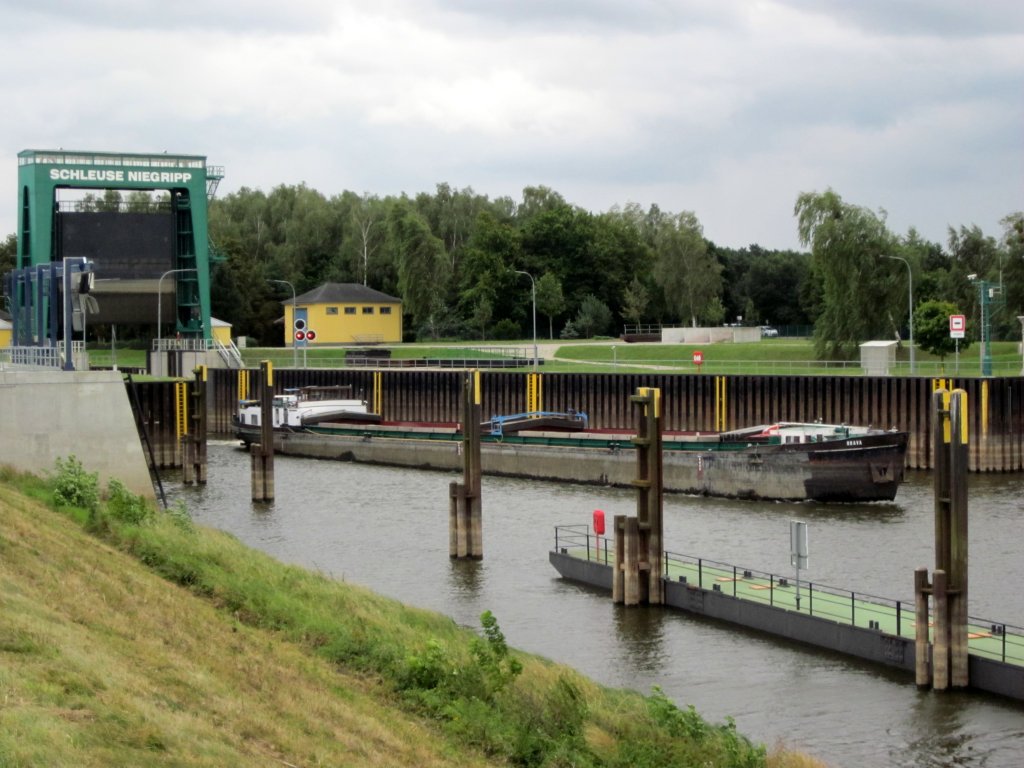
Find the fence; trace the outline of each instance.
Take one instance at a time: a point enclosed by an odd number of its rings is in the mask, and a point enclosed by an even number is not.
[[[63,345],[46,347],[28,346],[12,346],[0,351],[0,367],[16,369],[27,369],[38,368],[59,369],[63,368],[65,358]],[[88,369],[88,358],[83,341],[72,341],[72,357],[76,370]]]

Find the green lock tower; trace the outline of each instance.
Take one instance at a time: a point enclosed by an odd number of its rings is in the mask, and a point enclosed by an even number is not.
[[[211,250],[209,239],[207,204],[224,172],[222,168],[207,165],[205,156],[170,154],[145,154],[55,150],[25,150],[18,154],[18,245],[16,271],[32,278],[38,266],[61,263],[68,256],[88,259],[96,275],[91,289],[98,301],[98,322],[123,322],[171,324],[170,335],[191,339],[211,340],[210,274]],[[64,190],[166,191],[166,200],[161,195],[159,215],[145,216],[128,206],[93,200],[91,205],[60,199]],[[19,312],[23,301],[30,305],[26,290],[15,290],[10,298],[15,328],[14,345],[31,345],[50,335],[50,313],[44,310]],[[166,313],[161,322],[158,309],[161,291],[173,291],[175,301],[166,303]]]

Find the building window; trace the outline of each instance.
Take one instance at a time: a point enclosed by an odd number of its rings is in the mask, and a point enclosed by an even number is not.
[[[326,309],[326,315],[330,316],[339,314],[338,307],[334,307],[328,306]]]
[[[391,313],[391,307],[389,306],[384,306],[380,307],[379,311],[381,315],[390,315]]]
[[[346,306],[344,309],[344,313],[347,315],[355,315],[356,313],[356,307]]]
[[[374,313],[374,308],[371,306],[364,306],[362,309],[362,314],[366,315],[370,315]]]

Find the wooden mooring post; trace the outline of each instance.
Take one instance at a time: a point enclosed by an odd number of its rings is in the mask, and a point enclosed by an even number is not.
[[[207,445],[208,429],[207,406],[207,366],[201,365],[194,370],[194,379],[188,386],[188,402],[185,434],[180,437],[183,459],[183,483],[188,484],[205,484],[207,480]]]
[[[479,371],[472,371],[464,378],[462,398],[462,436],[461,449],[463,460],[463,483],[452,482],[449,487],[449,554],[451,558],[483,559],[480,432],[482,409]]]
[[[637,492],[637,516],[616,515],[614,519],[615,566],[613,573],[613,602],[631,605],[664,603],[663,561],[663,495],[661,405],[661,391],[655,388],[638,388],[637,394],[631,397],[637,419],[637,436],[633,441],[637,454],[637,475],[632,482]]]
[[[261,431],[260,442],[250,444],[252,501],[273,501],[275,496],[274,466],[273,417],[272,409],[273,397],[273,369],[271,361],[263,360],[260,364],[262,384],[260,397],[261,409]]]
[[[969,683],[968,660],[968,517],[967,476],[968,441],[967,394],[964,390],[940,389],[933,394],[932,427],[934,454],[935,567],[932,582],[928,582],[926,568],[915,570],[915,678],[919,686],[930,686],[936,690],[966,687]],[[929,647],[928,614],[928,595],[932,598],[932,643]]]

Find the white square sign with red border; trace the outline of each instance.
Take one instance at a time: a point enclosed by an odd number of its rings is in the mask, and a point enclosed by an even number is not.
[[[961,339],[965,337],[966,323],[966,319],[964,315],[949,315],[949,321],[950,337],[956,339]]]

